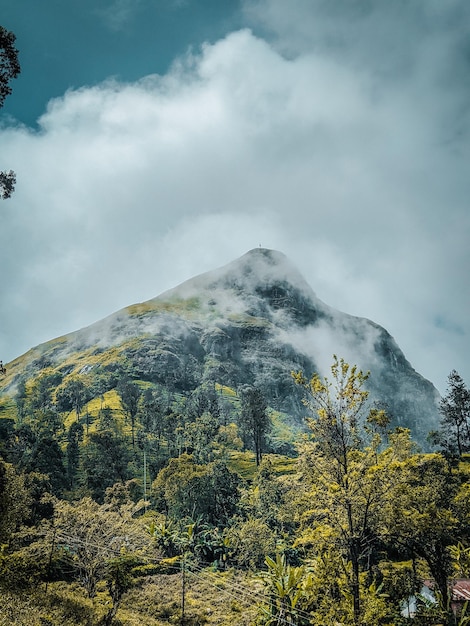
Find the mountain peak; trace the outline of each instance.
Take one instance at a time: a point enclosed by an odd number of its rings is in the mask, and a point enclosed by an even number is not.
[[[249,268],[249,272],[256,272],[261,269],[261,275],[266,272],[278,274],[288,273],[300,276],[300,272],[295,267],[285,254],[276,250],[259,247],[250,250],[240,257],[231,262],[227,265],[220,269],[228,269],[232,267]]]
[[[287,257],[282,252],[272,249],[264,248],[260,247],[251,249],[246,253],[239,258],[238,261],[245,259],[249,259],[256,260],[262,259],[270,265],[281,265],[287,263],[291,264]]]
[[[317,302],[315,294],[300,272],[282,252],[261,247],[253,249],[231,262],[221,267],[199,275],[184,282],[178,286],[158,296],[157,300],[172,298],[188,298],[194,296],[200,296],[202,292],[210,292],[214,294],[218,291],[231,291],[246,297],[263,294],[268,290],[275,287],[284,292],[297,291],[302,297]]]
[[[415,372],[393,339],[385,329],[367,319],[354,317],[333,309],[318,299],[300,272],[282,252],[264,248],[255,248],[224,266],[197,276],[147,302],[129,306],[86,328],[34,349],[23,364],[24,369],[32,371],[47,364],[63,371],[73,354],[80,365],[79,372],[124,367],[136,378],[154,383],[181,393],[187,393],[208,382],[236,389],[239,385],[250,384],[262,388],[271,407],[299,418],[303,412],[289,372],[301,369],[308,375],[314,373],[327,374],[334,353],[372,374],[368,384],[371,401],[387,408],[394,425],[409,426],[418,439],[423,441],[428,431],[438,424],[437,393],[432,384]]]
[[[290,283],[294,286],[301,286],[311,291],[300,272],[282,252],[261,247],[252,249],[237,259],[219,269],[229,274],[240,272],[239,273],[244,276],[254,275],[257,283],[265,281],[270,283],[280,281]]]

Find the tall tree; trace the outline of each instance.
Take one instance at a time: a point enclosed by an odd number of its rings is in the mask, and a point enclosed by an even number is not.
[[[45,432],[39,434],[26,467],[27,471],[33,471],[45,474],[49,477],[53,493],[59,496],[65,487],[67,487],[66,472],[64,464],[64,454],[55,436],[46,430]]]
[[[186,442],[191,449],[197,463],[205,463],[211,461],[213,457],[213,449],[215,444],[214,440],[217,434],[219,427],[219,422],[211,413],[207,412],[186,424],[184,434]]]
[[[126,416],[130,419],[132,436],[132,445],[135,449],[135,424],[139,408],[139,401],[141,394],[139,387],[134,383],[128,380],[124,379],[118,383],[117,390],[120,397],[122,406]]]
[[[468,491],[463,493],[463,506],[459,505],[459,478],[450,473],[444,458],[439,454],[416,455],[411,456],[402,480],[395,488],[390,498],[384,501],[381,513],[384,536],[388,535],[395,550],[405,549],[407,558],[419,556],[425,560],[442,598],[442,609],[449,610],[448,579],[451,572],[451,556],[449,548],[463,532],[468,532]]]
[[[280,518],[279,511],[283,503],[285,489],[283,487],[275,470],[271,459],[268,456],[263,459],[253,480],[253,493],[251,499],[251,503],[254,515],[260,518],[268,524],[271,528],[276,529],[282,528],[282,522]]]
[[[241,402],[240,424],[242,433],[249,441],[250,439],[254,450],[256,459],[256,464],[259,465],[262,459],[262,454],[265,448],[266,438],[271,425],[270,418],[267,411],[267,403],[260,389],[253,387],[244,387],[240,390]]]
[[[62,378],[61,374],[55,372],[51,369],[47,369],[39,373],[41,374],[34,379],[29,395],[29,410],[32,411],[42,410],[43,411],[55,409],[54,392],[57,387],[61,382]]]
[[[213,525],[224,526],[236,512],[239,498],[239,477],[233,473],[221,462],[214,462],[207,465],[200,465],[194,462],[193,456],[183,454],[176,458],[171,459],[166,467],[161,470],[152,485],[153,498],[161,509],[167,511],[170,517],[176,520],[186,518],[196,519],[200,517],[204,521]]]
[[[77,422],[80,420],[81,411],[90,398],[91,394],[89,389],[82,376],[73,376],[65,381],[57,391],[56,397],[59,408],[59,410],[75,410]]]
[[[80,464],[80,444],[83,439],[83,427],[81,423],[77,421],[72,423],[68,431],[67,438],[68,441],[66,449],[67,469],[67,474],[70,490],[74,487],[75,480]]]
[[[84,480],[93,498],[99,502],[103,501],[106,488],[110,487],[117,482],[123,483],[130,478],[128,466],[129,460],[129,452],[124,438],[116,428],[98,429],[88,435],[87,444],[82,453],[82,467],[84,471]]]
[[[12,33],[0,25],[0,108],[3,107],[6,97],[11,94],[12,90],[10,86],[10,81],[18,76],[20,72],[20,64],[18,58],[18,51],[15,46],[16,36]],[[0,171],[0,197],[4,199],[11,197],[16,183],[16,176],[14,171]]]
[[[18,422],[21,424],[25,416],[26,412],[26,402],[27,398],[26,385],[25,379],[20,379],[17,385],[17,388],[15,398],[17,409]]]
[[[183,454],[176,458],[170,459],[168,465],[160,471],[152,486],[153,497],[157,501],[157,505],[168,513],[171,518],[178,519],[188,517],[194,519],[201,515],[205,518],[212,499],[212,494],[209,489],[208,466],[199,465],[195,463],[192,456]]]
[[[307,521],[305,532],[314,535],[317,528],[334,544],[334,548],[346,556],[350,566],[347,573],[352,601],[352,611],[354,623],[361,624],[362,602],[360,580],[361,566],[369,560],[374,539],[374,527],[382,506],[394,484],[399,481],[402,456],[407,456],[409,436],[407,432],[395,436],[392,446],[382,451],[380,434],[372,434],[368,442],[363,424],[368,420],[374,423],[384,421],[384,412],[372,411],[367,416],[367,403],[368,393],[363,387],[369,375],[335,357],[331,367],[332,379],[321,378],[317,373],[308,381],[301,372],[293,373],[294,381],[306,390],[305,403],[313,415],[307,422],[312,432],[312,440],[304,444],[301,457],[301,468],[306,489],[303,502],[298,504],[304,509],[303,520]]]
[[[441,424],[440,442],[446,452],[451,455],[456,454],[459,456],[470,449],[470,391],[457,371],[453,370],[448,377],[448,383],[447,392],[440,402]]]

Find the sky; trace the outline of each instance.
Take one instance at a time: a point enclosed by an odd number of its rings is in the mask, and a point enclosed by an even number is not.
[[[455,368],[470,385],[470,36],[470,2],[461,0],[185,0],[2,0],[0,24],[16,34],[22,69],[0,114],[0,170],[16,170],[17,186],[13,197],[0,203],[0,357],[6,363],[40,343],[88,325],[125,306],[151,298],[193,276],[229,262],[258,245],[282,251],[297,266],[320,299],[341,311],[371,319],[388,329],[414,368],[444,393],[448,374]]]

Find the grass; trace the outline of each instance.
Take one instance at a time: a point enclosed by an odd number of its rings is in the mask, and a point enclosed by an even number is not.
[[[122,354],[123,346],[118,346],[106,347],[104,351],[97,350],[95,346],[86,349],[79,352],[75,352],[61,362],[60,370],[70,370],[64,380],[69,376],[81,374],[84,368],[88,368],[93,369],[99,366],[104,367],[124,362],[125,358]]]
[[[278,476],[282,476],[288,474],[293,474],[297,472],[298,468],[297,462],[297,458],[293,458],[281,455],[275,454],[265,455],[271,460],[273,469]]]
[[[90,433],[97,429],[94,422],[98,416],[101,408],[110,408],[113,412],[113,416],[122,427],[124,424],[124,417],[120,398],[115,389],[107,392],[103,395],[103,399],[99,398],[95,398],[89,401],[83,408],[80,415],[80,420],[83,424],[86,420],[86,415],[88,414],[90,421]],[[76,414],[74,410],[72,410],[67,415],[64,421],[64,425],[68,429],[73,422],[76,421]]]
[[[242,452],[232,451],[227,464],[230,470],[240,475],[245,480],[252,481],[256,475],[257,469],[255,456],[253,452],[247,451]],[[297,470],[297,459],[277,454],[264,454],[262,457],[270,460],[272,464],[272,468],[275,474],[279,476],[287,474],[294,474]]]
[[[2,590],[0,594],[0,626],[96,626],[110,607],[110,598],[103,582],[99,584],[97,596],[92,600],[87,598],[82,588],[76,583],[55,582],[49,584],[47,592],[44,585],[37,589],[15,593]],[[229,570],[222,572],[214,572],[209,568],[195,567],[186,573],[185,596],[185,625],[190,626],[204,625],[233,626],[248,626],[255,622],[257,611],[256,593],[262,595],[262,583],[251,573]],[[181,623],[181,604],[182,574],[178,573],[160,574],[136,580],[136,586],[125,595],[114,622],[118,626],[159,626]]]
[[[201,305],[199,298],[195,297],[185,299],[177,298],[165,301],[161,301],[157,299],[152,300],[142,303],[138,303],[130,306],[125,309],[128,314],[133,317],[141,317],[153,312],[158,313],[182,313],[193,312],[199,310]]]
[[[76,584],[61,583],[52,583],[46,593],[44,585],[37,589],[16,593],[2,590],[0,597],[0,626],[94,626],[105,611],[94,605],[92,601],[85,597],[82,589]]]
[[[237,394],[235,390],[233,388],[217,383],[215,383],[215,390],[219,392],[224,397],[231,398],[229,399],[236,398],[237,398]]]
[[[257,470],[256,462],[254,453],[248,451],[242,452],[232,451],[230,454],[229,459],[227,464],[230,470],[237,473],[245,480],[253,480]]]
[[[202,624],[225,626],[248,626],[254,623],[257,612],[257,606],[252,594],[262,592],[262,586],[258,579],[249,573],[230,570],[223,572],[214,572],[209,568],[196,568],[187,572],[185,590],[185,623],[194,626]],[[182,581],[181,573],[153,576],[142,587],[131,590],[126,597],[126,607],[132,606],[132,610],[124,608],[118,612],[118,619],[127,626],[137,626],[137,622],[132,621],[138,611],[141,626],[158,626],[169,623],[178,624],[181,619],[181,603]]]
[[[0,419],[6,418],[16,420],[16,405],[14,401],[11,397],[7,396],[2,396],[4,397],[0,397]]]

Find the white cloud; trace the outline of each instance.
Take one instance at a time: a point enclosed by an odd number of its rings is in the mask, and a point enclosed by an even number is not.
[[[469,195],[467,143],[442,144],[445,115],[463,96],[434,93],[420,63],[413,71],[427,86],[417,101],[414,81],[391,81],[378,89],[376,74],[360,70],[326,49],[304,46],[287,57],[246,29],[202,49],[201,55],[180,60],[165,77],[151,76],[135,84],[107,83],[70,92],[50,103],[36,134],[20,127],[1,131],[3,158],[18,174],[16,195],[4,205],[0,238],[2,283],[0,346],[4,361],[42,341],[92,322],[132,302],[148,299],[197,273],[214,268],[258,245],[280,249],[295,262],[322,300],[349,313],[369,317],[389,329],[415,368],[443,388],[448,371],[455,367],[469,380],[469,294],[465,287],[468,274]],[[423,102],[438,99],[423,109]]]

